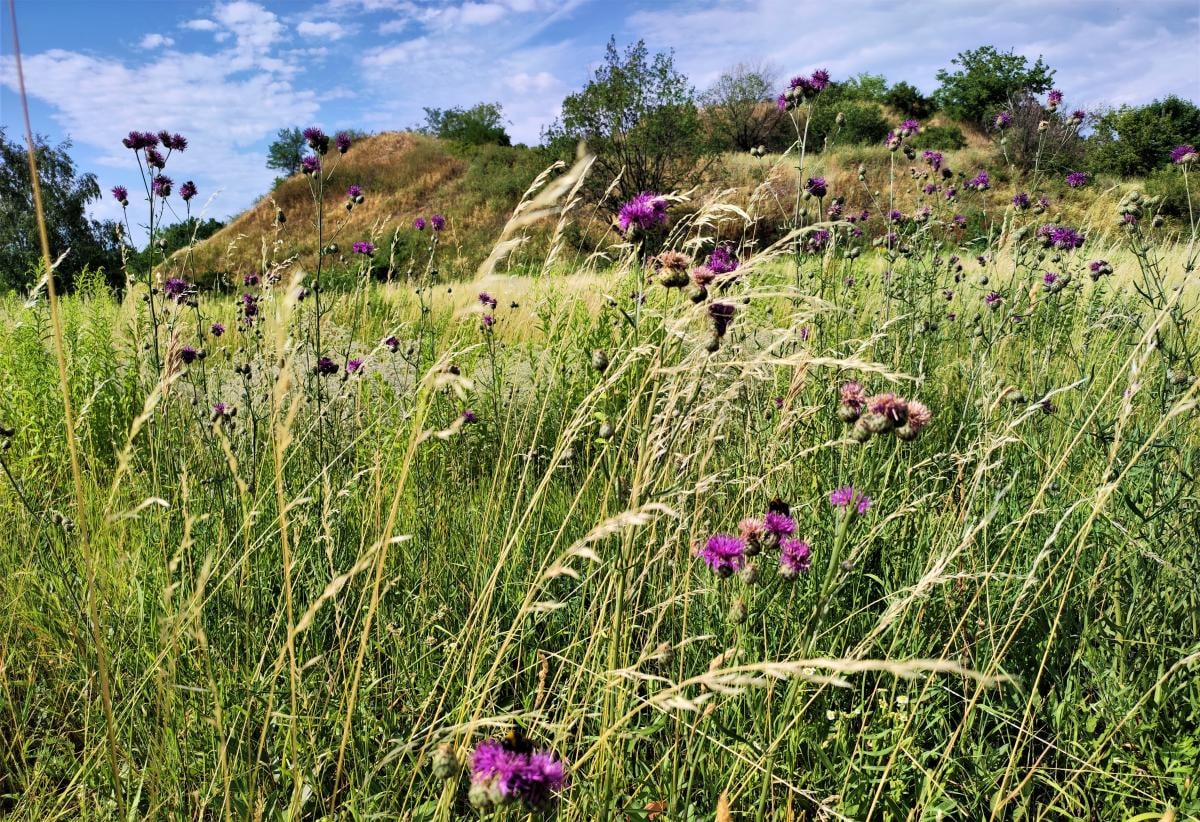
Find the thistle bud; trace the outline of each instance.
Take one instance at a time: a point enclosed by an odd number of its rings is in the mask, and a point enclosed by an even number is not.
[[[1044,120],[1039,122],[1037,130],[1040,133],[1047,131],[1049,127],[1049,122]]]
[[[460,764],[456,756],[452,745],[447,742],[439,746],[434,752],[431,758],[432,769],[436,778],[444,780],[453,779],[458,773],[460,769]]]
[[[737,625],[743,624],[747,620],[748,614],[748,610],[745,601],[740,597],[734,601],[729,610],[727,616],[728,621],[732,624]]]
[[[606,371],[610,363],[609,358],[605,351],[598,349],[592,354],[592,365],[598,372],[603,373]]]
[[[739,573],[739,575],[744,583],[748,585],[753,585],[757,583],[760,577],[760,570],[758,565],[754,563],[747,563]]]
[[[844,112],[838,111],[835,117],[836,124],[840,126],[845,124],[846,118]]]

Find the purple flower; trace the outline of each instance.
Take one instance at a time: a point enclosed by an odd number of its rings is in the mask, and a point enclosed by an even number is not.
[[[193,346],[185,345],[180,350],[180,359],[186,364],[191,364],[198,358],[199,352]]]
[[[1058,226],[1053,224],[1047,224],[1040,227],[1036,234],[1043,244],[1051,246],[1060,250],[1072,250],[1082,246],[1085,238],[1075,230],[1067,227]]]
[[[486,292],[481,292],[478,296],[479,301],[483,306],[488,307],[494,310],[497,306],[498,302],[495,297]]]
[[[1002,295],[995,291],[991,291],[984,297],[984,301],[988,308],[992,310],[998,309],[1003,299]]]
[[[856,491],[853,486],[848,485],[837,488],[830,495],[830,506],[836,508],[846,508],[853,505],[859,514],[865,514],[872,505],[872,499]]]
[[[302,160],[302,172],[305,174],[315,174],[321,170],[320,158],[316,155],[306,155]]]
[[[328,376],[337,373],[339,369],[333,360],[326,356],[323,356],[319,358],[315,367],[315,373],[322,376]]]
[[[213,323],[210,328],[210,332],[214,337],[218,337],[222,336],[225,332],[225,328],[223,324],[219,323]]]
[[[152,192],[160,197],[165,198],[170,195],[173,183],[172,178],[159,174],[153,179],[152,186]]]
[[[352,247],[354,253],[368,256],[373,254],[375,252],[376,248],[373,243],[365,241],[354,242]]]
[[[1038,197],[1037,202],[1040,208],[1044,209],[1048,209],[1052,203],[1047,195],[1042,195]]]
[[[939,190],[939,186],[933,183],[929,183],[922,187],[923,193],[928,196],[934,194]]]
[[[179,195],[186,203],[197,195],[197,188],[194,182],[190,180],[182,184],[179,189]]]
[[[780,546],[781,550],[779,559],[780,567],[780,574],[786,578],[793,578],[802,573],[808,573],[811,569],[811,554],[810,545],[799,539],[789,538],[781,541]]]
[[[788,515],[778,511],[770,511],[763,517],[763,528],[769,534],[777,538],[781,538],[793,535],[796,529],[796,522]]]
[[[393,354],[397,351],[400,345],[399,339],[395,336],[391,335],[384,340],[383,343]]]
[[[413,223],[413,227],[418,231],[423,231],[426,226],[426,220],[422,217],[417,217]]]
[[[805,184],[805,189],[807,193],[814,197],[823,198],[827,193],[827,184],[825,178],[821,177],[809,177]]]
[[[729,324],[736,313],[736,309],[734,305],[728,303],[718,302],[712,302],[708,308],[708,312],[713,325],[716,336],[721,337],[725,335]]]
[[[781,93],[776,99],[777,109],[784,110],[787,106],[787,102],[786,95]]]
[[[1013,196],[1012,201],[1012,205],[1019,210],[1024,210],[1029,208],[1031,203],[1029,195],[1026,193],[1022,192]]]
[[[224,402],[218,402],[213,405],[213,414],[214,418],[224,418],[228,416],[228,408]]]
[[[987,190],[990,186],[990,179],[988,173],[982,169],[973,179],[968,182],[968,187],[981,191]]]
[[[726,534],[715,534],[709,538],[699,555],[710,568],[722,577],[729,577],[743,566],[744,562],[745,543],[740,538]]]
[[[166,130],[158,131],[157,137],[166,149],[182,152],[188,147],[188,140],[182,135],[177,133],[173,135]]]
[[[482,323],[484,330],[490,330],[494,327],[495,319],[493,315],[489,313],[490,314],[484,314],[482,318]]]
[[[353,199],[362,196],[362,188],[358,185],[350,185],[347,190],[347,198]]]
[[[478,418],[476,414],[471,409],[467,409],[462,412],[461,417],[464,424],[473,424],[477,422]]]
[[[128,136],[122,140],[124,146],[136,151],[142,149],[157,146],[159,141],[157,136],[149,132],[139,132],[135,130],[130,132]]]
[[[957,195],[957,191],[956,187],[952,186],[948,186],[943,193],[944,198],[948,201],[954,200]]]
[[[164,294],[178,302],[183,297],[187,294],[190,289],[190,284],[184,279],[177,277],[171,277],[166,280],[163,285]]]
[[[1082,187],[1088,183],[1088,174],[1081,171],[1076,171],[1068,174],[1065,179],[1068,186],[1074,188]]]
[[[479,786],[488,804],[499,804],[519,800],[532,809],[544,806],[554,794],[562,790],[566,784],[565,765],[548,751],[527,752],[507,749],[500,741],[488,740],[478,745],[472,757],[472,787]],[[494,798],[488,795],[494,793]]]
[[[124,206],[128,206],[128,191],[125,186],[117,185],[112,188],[111,191],[114,198]]]
[[[888,214],[888,220],[893,223],[898,223],[904,220],[904,215],[899,209],[892,209]]]
[[[827,209],[827,217],[832,220],[841,217],[843,210],[843,204],[835,198]]]
[[[1071,122],[1075,124],[1081,124],[1086,117],[1086,111],[1081,109],[1072,112],[1070,119]]]
[[[925,162],[931,166],[935,171],[940,169],[944,160],[943,154],[930,150],[925,150],[922,155]]]
[[[667,221],[667,201],[659,194],[652,192],[641,192],[621,206],[618,215],[618,224],[622,233],[627,234],[634,230],[648,231],[664,225]]]
[[[148,167],[160,169],[165,168],[166,160],[165,156],[155,147],[148,147],[145,151],[145,160]]]
[[[810,87],[819,92],[823,90],[827,87],[830,80],[830,75],[828,71],[824,69],[818,69],[813,72],[809,80]]]
[[[349,134],[343,131],[338,133],[335,138],[335,145],[340,154],[345,154],[351,145],[351,138]]]
[[[434,214],[430,219],[430,221],[432,228],[435,232],[440,232],[445,228],[446,222],[446,218],[439,214]]]
[[[261,281],[260,275],[256,272],[249,272],[243,276],[243,284],[248,287],[251,287],[259,285]]]
[[[902,136],[909,136],[918,133],[920,129],[920,122],[914,119],[905,119],[900,126],[900,131]]]
[[[1059,278],[1059,273],[1048,271],[1044,273],[1043,280],[1044,284],[1051,287]]]
[[[737,269],[739,265],[738,259],[726,245],[722,244],[715,247],[709,256],[706,263],[707,268],[715,274],[724,274],[729,273]]]
[[[997,130],[1003,130],[1009,127],[1012,120],[1012,116],[1010,112],[1006,111],[999,111],[996,115],[993,121],[993,127]]]
[[[1052,111],[1063,102],[1063,92],[1057,89],[1052,89],[1047,96],[1047,102]]]
[[[804,251],[814,254],[822,252],[827,246],[832,236],[830,231],[825,229],[819,229],[808,234],[804,241]]]
[[[1197,150],[1191,145],[1184,144],[1174,147],[1170,154],[1172,164],[1182,164],[1194,162],[1197,157]]]
[[[310,148],[320,154],[326,153],[329,145],[329,139],[321,129],[317,127],[309,127],[303,130],[303,136]]]
[[[358,372],[363,367],[363,360],[355,357],[347,362],[345,367],[348,374],[353,374]]]

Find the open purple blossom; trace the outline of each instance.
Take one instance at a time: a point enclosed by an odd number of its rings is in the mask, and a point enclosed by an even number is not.
[[[188,143],[187,139],[182,135],[177,133],[173,134],[165,130],[160,130],[157,135],[158,140],[161,142],[162,146],[170,150],[182,152],[186,150]]]
[[[565,765],[549,751],[531,751],[511,750],[498,740],[487,740],[479,744],[473,753],[471,767],[472,801],[494,806],[520,801],[533,810],[545,806],[553,796],[566,786]]]
[[[445,227],[446,223],[446,219],[443,215],[435,214],[430,219],[431,228],[436,232],[441,232]]]
[[[158,137],[152,133],[146,132],[131,131],[127,137],[123,138],[122,142],[125,147],[136,151],[158,145]]]
[[[153,193],[160,197],[165,198],[169,196],[171,192],[173,183],[171,178],[161,174],[154,177],[152,184],[152,189]]]
[[[939,152],[931,150],[925,150],[922,155],[924,161],[933,168],[934,171],[940,170],[944,160],[944,156]]]
[[[174,300],[178,301],[187,294],[190,289],[190,284],[184,279],[177,277],[170,277],[163,284],[163,290],[166,295]]]
[[[196,361],[200,355],[197,349],[190,345],[183,345],[179,351],[182,362],[189,365]]]
[[[1026,193],[1022,192],[1013,196],[1012,201],[1012,206],[1018,210],[1025,210],[1029,208],[1031,204],[1030,196]]]
[[[318,155],[306,155],[302,160],[301,169],[304,174],[315,174],[321,170],[321,163]]]
[[[352,358],[346,364],[345,369],[348,374],[354,374],[360,371],[363,365],[363,360],[358,358]]]
[[[764,531],[777,539],[793,535],[796,529],[796,522],[789,516],[779,511],[769,511],[763,518],[762,523]]]
[[[794,538],[782,539],[780,546],[779,571],[782,576],[789,579],[793,578],[800,574],[809,572],[811,568],[811,550],[809,545],[802,540]]]
[[[999,293],[995,291],[991,291],[984,297],[984,301],[987,307],[992,310],[998,309],[1004,297]]]
[[[210,334],[215,337],[219,337],[223,335],[226,329],[224,325],[220,323],[213,323],[210,328]]]
[[[498,300],[487,292],[481,292],[478,296],[479,301],[483,306],[488,307],[494,310],[498,306]]]
[[[330,358],[326,356],[322,356],[318,360],[315,367],[315,373],[321,376],[329,376],[337,373],[339,369],[336,363]]]
[[[947,186],[943,193],[944,198],[948,201],[954,200],[957,195],[957,191],[956,187],[952,186]]]
[[[145,151],[145,161],[148,167],[161,170],[165,168],[166,162],[165,156],[155,147],[148,147]]]
[[[329,139],[322,129],[315,127],[309,127],[303,130],[303,137],[310,148],[320,154],[326,153],[329,146]]]
[[[365,241],[360,241],[353,243],[352,249],[354,253],[368,256],[374,254],[376,248],[373,243]]]
[[[843,212],[843,205],[839,200],[834,199],[827,209],[826,213],[828,218],[832,220],[840,218]]]
[[[809,79],[809,85],[818,92],[824,90],[828,85],[830,81],[830,73],[825,69],[818,69],[813,72]]]
[[[729,577],[743,566],[745,561],[745,544],[742,539],[728,534],[715,534],[708,539],[699,554],[702,560],[715,572],[722,577]]]
[[[119,185],[112,187],[111,191],[114,198],[116,200],[123,206],[128,206],[128,191],[126,187]]]
[[[819,229],[810,233],[805,237],[803,245],[805,251],[811,254],[821,253],[827,247],[832,236],[830,231],[826,229]]]
[[[892,223],[898,223],[904,221],[904,213],[897,209],[893,209],[888,212],[887,218]]]
[[[463,424],[473,424],[477,422],[478,418],[475,412],[470,409],[466,409],[460,414]]]
[[[350,185],[347,190],[347,198],[353,199],[363,195],[362,188],[358,185]]]
[[[1070,122],[1076,125],[1081,124],[1086,118],[1086,111],[1081,109],[1072,112],[1070,118]]]
[[[872,504],[872,499],[860,493],[851,485],[847,485],[838,488],[831,492],[829,497],[831,508],[847,508],[853,506],[859,514],[865,514]]]
[[[1086,185],[1088,181],[1088,174],[1081,171],[1075,171],[1066,175],[1065,181],[1070,188],[1077,188]]]
[[[822,198],[827,195],[827,184],[825,178],[821,177],[809,177],[805,184],[805,191],[812,196]]]
[[[981,191],[987,190],[990,186],[990,179],[988,173],[984,170],[980,170],[978,174],[967,183],[968,187]]]
[[[900,125],[900,131],[902,136],[909,136],[917,134],[920,129],[920,125],[919,121],[910,118],[903,121]]]
[[[348,133],[343,131],[338,133],[335,138],[335,145],[340,154],[345,154],[351,146],[352,139]]]
[[[1063,102],[1063,91],[1056,89],[1052,89],[1047,96],[1047,102],[1052,111]]]
[[[1086,239],[1073,228],[1050,225],[1039,229],[1038,235],[1047,239],[1048,244],[1059,250],[1071,250],[1081,247]],[[1049,231],[1043,234],[1048,227]]]
[[[179,187],[179,195],[186,203],[196,196],[198,192],[195,183],[189,179]]]
[[[1003,130],[1009,127],[1012,121],[1012,116],[1010,112],[1006,111],[999,111],[996,115],[993,121],[993,127],[997,130]]]
[[[413,227],[418,231],[423,231],[427,224],[425,218],[421,217],[417,217],[413,223]]]
[[[939,186],[933,183],[929,183],[923,186],[922,191],[927,196],[935,194],[939,190]]]
[[[384,346],[388,348],[393,354],[399,349],[400,343],[399,339],[395,335],[391,335],[383,341]]]
[[[622,233],[627,234],[634,230],[647,231],[666,225],[667,219],[667,200],[655,192],[641,192],[621,206],[618,215],[618,224]]]
[[[243,284],[248,287],[251,287],[259,285],[261,281],[260,275],[256,272],[247,272],[243,277]]]
[[[842,384],[839,391],[841,404],[850,408],[857,412],[861,411],[865,405],[866,401],[866,397],[865,390],[861,384],[856,381],[849,381]]]
[[[706,262],[707,268],[717,275],[729,273],[737,269],[739,265],[739,261],[727,245],[722,244],[715,247],[709,256]]]
[[[1185,145],[1179,145],[1173,148],[1170,154],[1170,158],[1172,163],[1177,165],[1195,162],[1197,155],[1197,150],[1191,145],[1183,144]]]
[[[1050,271],[1045,271],[1043,278],[1043,283],[1047,286],[1052,286],[1058,281],[1060,276],[1058,273]]]

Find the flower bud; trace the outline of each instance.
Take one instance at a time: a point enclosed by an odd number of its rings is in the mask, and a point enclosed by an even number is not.
[[[745,601],[739,596],[733,603],[728,612],[727,617],[728,621],[732,624],[737,625],[743,624],[746,620],[748,616],[748,610]]]

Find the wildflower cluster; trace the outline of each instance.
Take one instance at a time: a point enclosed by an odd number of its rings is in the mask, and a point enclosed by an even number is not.
[[[519,802],[531,809],[543,808],[567,785],[564,763],[551,752],[544,750],[533,750],[532,746],[507,744],[498,740],[486,740],[478,744],[471,758],[471,781],[468,797],[472,805],[483,812]]]
[[[845,424],[854,424],[850,436],[858,442],[865,442],[873,435],[894,434],[899,440],[913,441],[932,419],[932,413],[926,405],[918,401],[906,399],[894,393],[885,393],[868,396],[863,386],[854,380],[843,384],[840,389],[840,400],[837,415]]]

